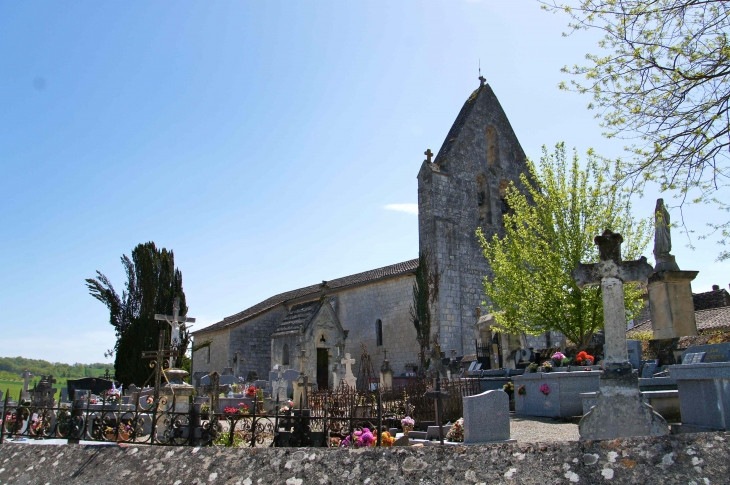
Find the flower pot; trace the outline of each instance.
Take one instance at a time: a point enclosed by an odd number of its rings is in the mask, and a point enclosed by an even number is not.
[[[410,431],[414,430],[412,426],[403,426],[403,431],[405,436],[408,436]]]

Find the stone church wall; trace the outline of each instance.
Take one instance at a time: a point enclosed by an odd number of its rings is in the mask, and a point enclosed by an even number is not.
[[[232,362],[236,351],[240,352],[241,357],[247,360],[239,365],[238,376],[245,377],[250,369],[257,372],[259,378],[267,379],[271,368],[271,336],[279,322],[283,319],[287,312],[284,304],[279,306],[240,325],[233,327],[230,332],[230,347],[228,357]]]
[[[229,340],[230,336],[229,329],[221,329],[221,330],[200,335],[195,338],[194,346],[198,346],[207,341],[211,341],[210,346],[194,352],[193,359],[193,373],[198,372],[204,372],[209,373],[215,371],[221,372],[228,364],[228,357]]]
[[[371,357],[375,373],[377,377],[383,358],[382,350],[387,348],[387,355],[396,376],[404,372],[406,363],[418,362],[419,347],[416,338],[416,331],[410,319],[409,311],[412,300],[412,287],[414,278],[411,274],[377,281],[337,292],[337,315],[344,329],[350,331],[346,340],[345,352],[349,352],[356,361],[352,373],[358,374],[362,352],[360,342],[365,344]],[[383,346],[378,346],[376,339],[376,323],[378,319],[382,321],[383,337]]]

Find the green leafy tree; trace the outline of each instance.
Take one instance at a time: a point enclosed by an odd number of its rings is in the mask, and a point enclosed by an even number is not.
[[[96,278],[86,279],[86,284],[92,296],[106,305],[110,313],[110,323],[115,329],[117,339],[114,349],[115,355],[115,378],[126,385],[133,383],[140,385],[145,382],[151,373],[149,361],[140,359],[142,351],[157,350],[159,330],[165,330],[168,343],[170,327],[167,323],[154,320],[155,313],[172,315],[174,301],[175,297],[180,297],[180,314],[184,316],[187,312],[181,272],[175,268],[173,250],[157,249],[153,242],[137,245],[133,250],[131,258],[126,255],[120,257],[127,276],[125,288],[120,298],[107,277],[98,271]],[[182,366],[190,339],[189,330],[183,325],[181,329],[181,351],[174,365]]]
[[[592,239],[608,228],[624,236],[622,255],[624,259],[636,259],[649,242],[651,217],[638,221],[633,219],[628,195],[612,182],[621,168],[619,162],[609,163],[589,151],[586,169],[581,170],[576,153],[570,162],[566,157],[564,143],[556,145],[554,154],[549,154],[544,146],[539,168],[528,159],[529,174],[521,175],[524,193],[512,185],[508,188],[506,200],[510,210],[505,216],[505,237],[486,240],[479,228],[477,234],[493,274],[485,279],[484,286],[489,301],[485,303],[501,326],[511,333],[523,332],[536,335],[549,331],[561,332],[581,349],[587,345],[595,331],[603,326],[602,298],[599,287],[579,288],[571,276],[572,270],[581,262],[598,262],[598,252]],[[638,312],[642,304],[642,289],[636,285],[625,285],[625,303],[630,316]]]
[[[579,0],[571,5],[558,0],[540,1],[547,10],[567,12],[572,19],[569,25],[572,33],[579,30],[599,30],[603,36],[599,42],[600,54],[587,54],[588,65],[567,67],[562,70],[585,80],[561,84],[561,88],[574,90],[594,97],[588,108],[597,108],[607,137],[620,137],[632,140],[628,148],[636,157],[624,167],[623,178],[641,186],[647,181],[658,181],[662,190],[671,190],[680,200],[680,209],[684,203],[715,203],[720,210],[730,211],[727,197],[730,150],[730,2],[712,0]],[[730,235],[730,220],[709,226],[721,235],[718,243],[726,244]],[[721,251],[719,259],[730,258],[730,251]]]

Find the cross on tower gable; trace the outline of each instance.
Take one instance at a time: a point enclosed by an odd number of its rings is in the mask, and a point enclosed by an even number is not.
[[[431,150],[429,149],[428,149],[423,153],[425,154],[427,158],[426,158],[425,162],[430,164],[432,161],[433,154]]]

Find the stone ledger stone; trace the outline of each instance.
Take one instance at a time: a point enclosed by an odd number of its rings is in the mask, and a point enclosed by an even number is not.
[[[698,271],[657,271],[649,277],[648,289],[651,318],[654,339],[669,339],[684,336],[698,336],[692,295],[691,282],[697,275]]]
[[[483,443],[510,440],[509,396],[503,391],[499,390],[492,390],[476,395],[463,398],[464,428],[464,443]]]

